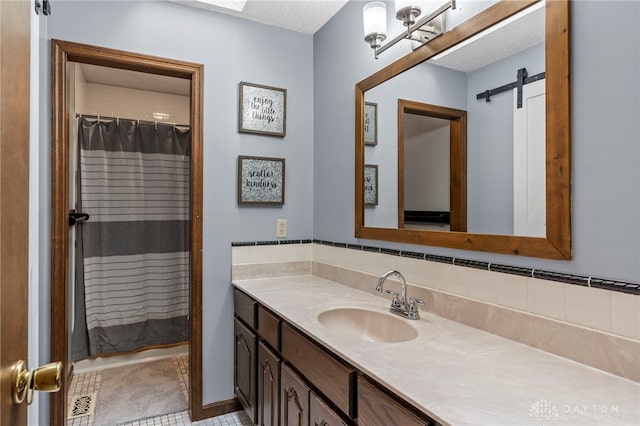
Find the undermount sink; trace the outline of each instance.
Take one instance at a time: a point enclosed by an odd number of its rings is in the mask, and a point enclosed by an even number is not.
[[[391,343],[404,342],[412,340],[416,338],[418,334],[416,329],[401,319],[388,314],[368,309],[360,308],[345,307],[343,308],[335,308],[321,312],[318,316],[319,322],[325,327],[335,333],[355,338],[360,340],[372,342]]]

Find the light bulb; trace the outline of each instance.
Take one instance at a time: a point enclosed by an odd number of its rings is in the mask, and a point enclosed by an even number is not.
[[[382,36],[382,39],[386,38],[386,3],[376,1],[366,4],[363,8],[363,23],[365,40],[370,41],[367,39],[373,36],[378,37]]]

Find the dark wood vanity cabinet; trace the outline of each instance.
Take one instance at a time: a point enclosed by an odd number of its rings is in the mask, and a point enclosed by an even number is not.
[[[257,330],[258,310],[258,303],[249,296],[238,290],[234,290],[234,310],[235,316],[243,322],[254,331]]]
[[[309,407],[309,422],[310,426],[345,426],[347,425],[337,413],[333,410],[319,397],[315,393],[311,392],[309,400],[310,400]]]
[[[354,401],[353,376],[356,370],[339,361],[325,350],[285,323],[282,327],[282,355],[288,361],[316,388],[346,414],[351,417],[355,418]]]
[[[235,393],[245,410],[254,423],[257,423],[257,414],[256,407],[257,403],[256,384],[257,336],[252,331],[236,318],[234,321],[234,338],[235,342],[234,359],[234,387]]]
[[[309,426],[309,400],[310,390],[301,378],[295,374],[290,367],[283,365],[281,372],[281,389],[280,396],[281,408],[280,412],[281,416],[281,426]]]
[[[258,422],[259,426],[277,426],[279,423],[279,405],[280,377],[280,368],[281,360],[261,341],[258,346]]]
[[[259,305],[258,312],[258,333],[261,339],[268,343],[276,352],[280,352],[281,349],[280,344],[280,340],[281,320],[274,314],[267,310],[263,307]]]
[[[370,380],[348,363],[307,336],[244,293],[236,289],[234,293],[235,317],[235,368],[234,377],[235,393],[252,421],[259,426],[404,426],[433,425],[424,414],[402,401],[391,392]]]
[[[367,379],[359,375],[357,381],[358,395],[357,399],[358,407],[358,424],[364,426],[426,426],[433,424],[422,419],[410,411],[390,396],[383,390]]]

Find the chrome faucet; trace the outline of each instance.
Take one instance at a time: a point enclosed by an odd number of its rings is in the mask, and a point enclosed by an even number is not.
[[[390,270],[380,275],[376,289],[377,292],[382,292],[384,282],[391,276],[395,275],[399,277],[401,282],[401,291],[400,293],[390,290],[386,290],[387,293],[393,296],[390,312],[404,317],[410,319],[419,319],[420,317],[417,305],[424,305],[424,301],[418,298],[410,297],[407,302],[406,287],[406,281],[403,275],[398,270]]]

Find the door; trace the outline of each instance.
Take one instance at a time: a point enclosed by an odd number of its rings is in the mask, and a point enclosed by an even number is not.
[[[281,370],[281,385],[280,402],[281,406],[280,413],[280,426],[309,426],[309,398],[310,390],[300,378],[287,366],[283,364]]]
[[[235,350],[234,351],[234,383],[235,393],[248,415],[252,420],[254,424],[257,424],[256,395],[257,386],[256,379],[256,353],[257,349],[256,344],[257,340],[256,335],[241,323],[238,319],[234,319]]]
[[[28,264],[29,128],[30,100],[29,89],[30,67],[30,14],[33,6],[28,1],[0,1],[0,356],[1,360],[0,389],[0,425],[24,425],[27,420],[26,404],[12,404],[12,369],[16,362],[27,359],[28,319]]]
[[[546,237],[546,157],[545,84],[546,80],[542,79],[523,86],[522,99],[522,108],[517,108],[517,91],[514,91],[514,236]]]
[[[278,426],[279,412],[280,361],[275,354],[264,345],[261,341],[258,346],[258,414],[259,426]]]

